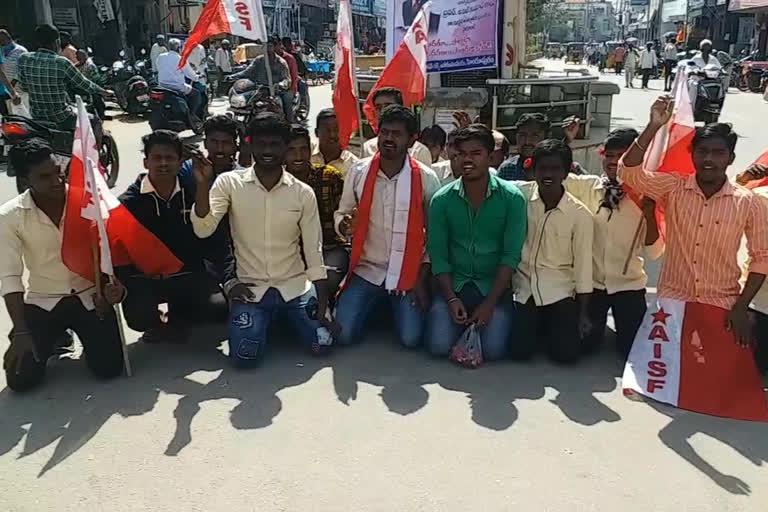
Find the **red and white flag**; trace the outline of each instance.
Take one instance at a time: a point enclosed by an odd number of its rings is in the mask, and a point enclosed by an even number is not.
[[[78,115],[69,178],[65,211],[62,223],[62,244],[61,251],[63,262],[72,272],[92,282],[95,280],[96,264],[93,255],[93,245],[98,243],[101,272],[113,276],[113,266],[134,265],[142,272],[149,275],[166,275],[178,272],[184,265],[159,239],[138,222],[110,191],[99,168],[99,158],[95,137],[82,99],[78,95],[77,100]]]
[[[352,134],[359,128],[358,107],[358,99],[355,81],[353,63],[353,36],[351,10],[349,0],[340,0],[337,24],[337,36],[335,56],[336,81],[332,99],[339,129],[339,139],[342,150],[347,147]]]
[[[428,25],[430,4],[428,2],[419,12],[406,33],[403,40],[370,92],[364,107],[366,117],[373,128],[377,131],[377,123],[375,109],[373,103],[373,94],[378,89],[386,87],[394,87],[402,92],[405,107],[409,107],[413,105],[422,103],[425,97],[426,82],[427,44]]]
[[[201,13],[196,24],[185,43],[182,53],[179,67],[183,67],[189,56],[196,46],[211,37],[220,34],[232,34],[246,39],[266,41],[267,35],[262,7],[261,0],[209,0]]]
[[[688,86],[688,80],[683,67],[678,68],[678,76],[675,82],[674,109],[670,121],[658,131],[647,152],[644,163],[644,169],[651,171],[674,173],[682,175],[689,175],[695,172],[691,151],[691,146],[695,133],[694,114]]]
[[[760,374],[754,358],[753,350],[738,346],[732,333],[725,328],[727,310],[706,304],[661,298],[651,304],[635,339],[625,367],[622,384],[625,394],[637,393],[679,408],[716,416],[747,420],[768,422],[768,408]]]

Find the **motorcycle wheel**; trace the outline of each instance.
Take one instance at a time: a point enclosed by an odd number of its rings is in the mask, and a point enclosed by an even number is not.
[[[107,185],[112,189],[115,185],[118,177],[119,169],[119,154],[116,142],[114,140],[109,134],[103,134],[102,141],[99,151],[99,159],[102,166],[104,168]]]
[[[745,77],[742,75],[739,80],[737,84],[737,87],[740,91],[745,92],[749,91],[749,86],[747,81]]]

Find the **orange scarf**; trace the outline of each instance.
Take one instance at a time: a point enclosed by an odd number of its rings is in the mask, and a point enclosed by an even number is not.
[[[410,291],[416,284],[424,253],[425,243],[422,177],[419,164],[409,155],[410,172],[401,172],[397,179],[395,198],[395,209],[392,245],[384,287],[390,291],[405,292]],[[365,241],[367,237],[375,184],[380,167],[380,153],[377,152],[372,159],[366,176],[358,210],[358,220],[353,236],[349,270],[341,291],[347,284],[362,255]],[[405,212],[407,215],[399,215],[398,212]]]

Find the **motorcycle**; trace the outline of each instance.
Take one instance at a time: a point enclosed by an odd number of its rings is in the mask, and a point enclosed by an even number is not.
[[[146,61],[137,61],[136,67],[124,59],[125,51],[121,50],[119,54],[121,58],[113,63],[107,78],[107,85],[114,90],[118,105],[127,113],[133,115],[143,115],[149,112],[149,85],[142,73],[146,73]]]
[[[4,149],[7,155],[11,147],[25,140],[33,138],[42,138],[48,141],[54,150],[56,159],[63,169],[67,169],[72,155],[72,148],[74,140],[74,131],[60,130],[51,123],[47,123],[16,115],[11,115],[3,118],[2,124],[0,125],[5,145]],[[105,130],[102,125],[94,130],[97,134],[102,131],[101,135],[97,141],[100,166],[104,173],[105,180],[110,188],[115,186],[118,178],[119,168],[119,156],[117,144],[109,131]],[[9,178],[17,175],[10,159],[7,170]],[[16,182],[18,192],[22,193],[27,188],[17,177]]]
[[[306,121],[310,111],[310,96],[308,87],[304,79],[299,78],[298,93],[295,98],[294,103],[294,118],[297,122],[302,123]]]
[[[176,91],[158,86],[152,89],[149,94],[150,102],[150,118],[149,123],[152,130],[167,129],[178,132],[190,129],[197,135],[202,134],[202,122],[195,126],[190,125],[189,107],[185,95]],[[201,92],[203,99],[202,111],[207,118],[207,94],[204,86],[199,81],[191,85]]]
[[[234,119],[247,126],[253,116],[260,112],[271,111],[283,117],[282,99],[278,96],[272,96],[269,87],[265,85],[258,84],[248,79],[240,79],[235,81],[230,90],[229,95],[230,112]]]
[[[721,69],[715,66],[706,66],[703,70],[697,69],[691,71],[689,80],[695,81],[696,87],[696,97],[694,107],[694,121],[699,121],[708,124],[718,122],[724,103],[726,92],[723,77],[727,75]]]

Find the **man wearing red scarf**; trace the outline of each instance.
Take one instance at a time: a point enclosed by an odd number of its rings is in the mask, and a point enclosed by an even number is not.
[[[341,327],[340,344],[351,344],[360,341],[366,319],[374,305],[382,300],[388,300],[393,311],[398,338],[405,347],[417,347],[421,342],[425,311],[428,305],[427,280],[430,271],[425,249],[426,213],[431,197],[440,186],[437,176],[428,168],[409,156],[408,151],[418,136],[416,116],[403,106],[393,105],[384,109],[379,120],[378,152],[371,158],[364,159],[353,165],[346,179],[335,221],[337,232],[343,236],[352,238],[352,251],[349,271],[339,297],[336,318]]]

